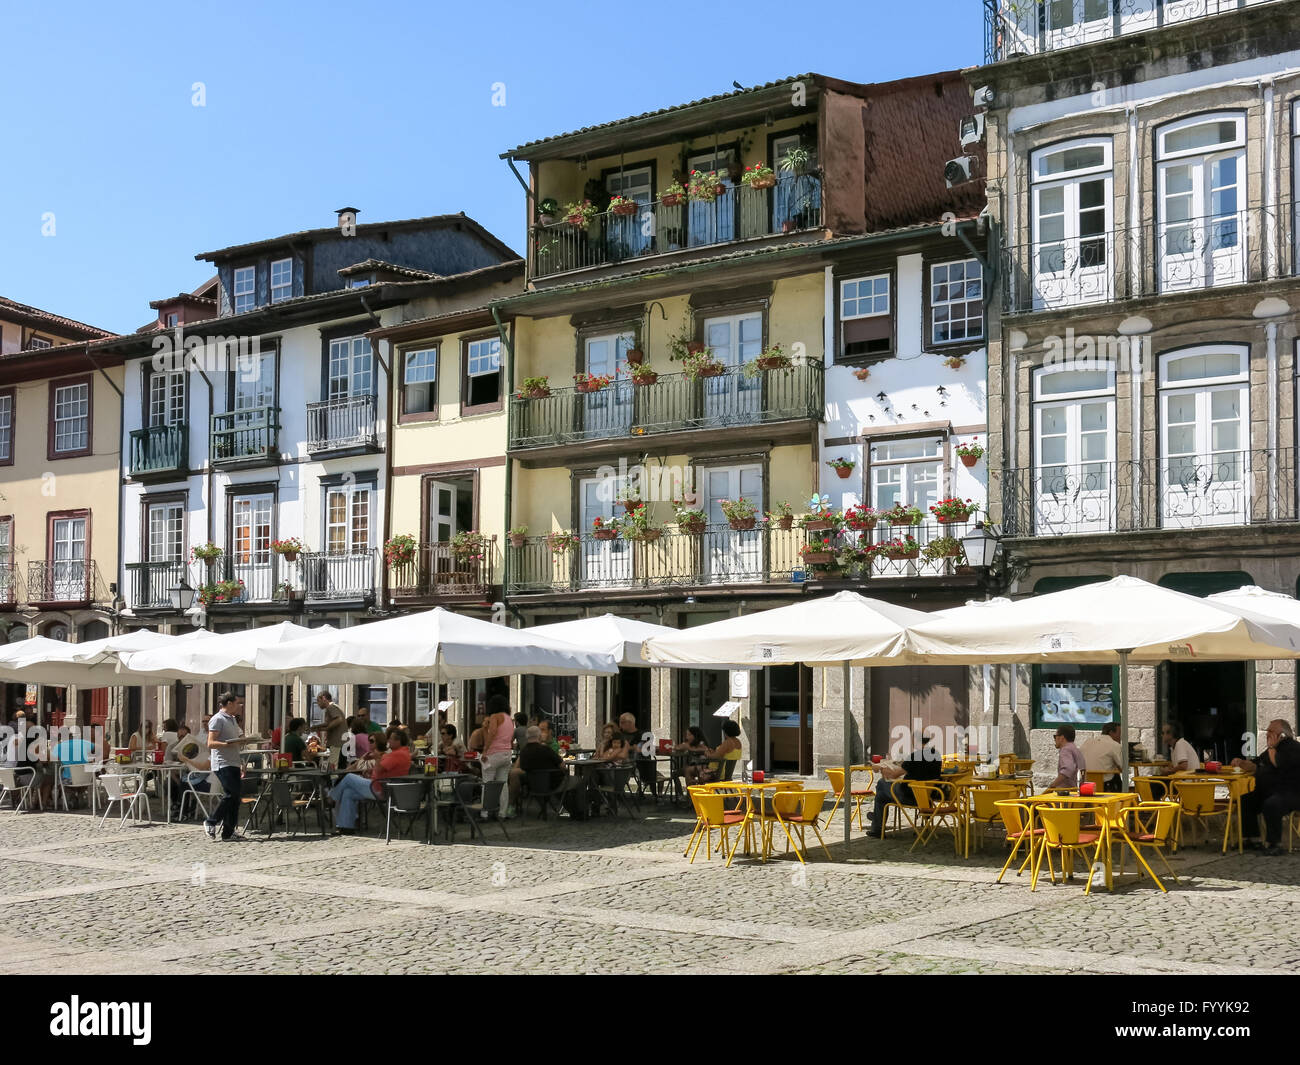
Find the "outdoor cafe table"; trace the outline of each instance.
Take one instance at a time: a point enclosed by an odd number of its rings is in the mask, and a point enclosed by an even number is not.
[[[244,777],[258,779],[261,785],[259,791],[244,827],[245,832],[252,825],[262,803],[269,793],[271,784],[275,779],[307,781],[312,784],[313,797],[320,802],[323,811],[329,811],[323,800],[328,792],[330,779],[337,771],[308,768],[277,769],[270,767],[246,767],[243,771]],[[328,816],[322,818],[322,835],[325,835],[324,824]],[[270,816],[274,818],[273,802]]]
[[[1149,779],[1163,783],[1168,791],[1171,784],[1175,785],[1181,781],[1212,783],[1217,787],[1226,787],[1228,800],[1221,853],[1227,853],[1231,837],[1235,829],[1239,854],[1244,851],[1242,825],[1241,798],[1254,788],[1254,774],[1225,771],[1182,771],[1163,775],[1153,775]]]
[[[1137,804],[1141,797],[1135,793],[1110,793],[1098,792],[1091,796],[1081,796],[1075,791],[1067,795],[1051,792],[1026,797],[1024,801],[1033,808],[1041,806],[1066,808],[1081,807],[1100,812],[1099,822],[1106,886],[1108,891],[1113,891],[1113,881],[1111,847],[1113,843],[1112,828],[1118,827],[1120,808]],[[1126,843],[1138,853],[1120,827],[1121,842]],[[1068,878],[1073,878],[1073,858],[1071,854]]]
[[[769,791],[774,793],[781,787],[792,782],[779,779],[766,778],[761,783],[739,781],[717,782],[703,786],[724,795],[733,793],[741,797],[745,804],[745,815],[737,827],[737,833],[745,838],[745,855],[749,857],[752,822],[760,819],[761,854],[760,860],[766,862],[769,850],[769,841],[762,833],[761,818],[766,802],[765,793]],[[735,849],[733,844],[732,854],[728,855],[726,867],[730,865]]]
[[[149,761],[133,761],[129,763],[108,763],[116,768],[120,775],[140,775],[140,788],[142,793],[151,775],[159,775],[163,786],[156,790],[164,804],[166,825],[171,823],[171,796],[174,774],[188,770],[187,766],[179,761],[156,763]],[[135,820],[140,820],[139,809],[137,804]]]

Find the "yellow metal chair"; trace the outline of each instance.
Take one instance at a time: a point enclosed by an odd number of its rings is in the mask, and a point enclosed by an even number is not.
[[[1230,809],[1230,802],[1215,799],[1216,786],[1227,782],[1201,778],[1193,779],[1189,778],[1173,781],[1174,799],[1181,809],[1175,832],[1176,846],[1183,846],[1182,824],[1184,820],[1189,819],[1200,825],[1204,836],[1208,836],[1208,821],[1210,817],[1226,816]]]
[[[828,790],[802,790],[790,789],[777,792],[771,799],[771,814],[765,813],[765,825],[769,852],[775,828],[779,823],[787,838],[787,855],[792,845],[801,863],[806,865],[806,829],[811,828],[822,846],[828,861],[831,857],[819,830],[819,819]],[[798,830],[799,839],[796,843],[791,832],[792,828]]]
[[[965,811],[961,803],[951,797],[950,791],[941,784],[917,781],[909,783],[915,804],[914,810],[916,835],[911,850],[918,845],[927,845],[940,829],[946,826],[953,834],[955,853],[960,854]]]
[[[1163,892],[1168,893],[1166,888],[1142,856],[1142,848],[1153,851],[1160,859],[1171,879],[1178,882],[1164,855],[1164,848],[1171,844],[1182,805],[1175,802],[1153,802],[1120,809],[1118,813],[1118,833],[1112,833],[1112,842],[1120,844],[1119,874],[1123,873],[1125,846],[1132,849],[1141,866]]]
[[[969,790],[969,804],[967,812],[967,826],[966,855],[969,856],[970,835],[972,827],[981,825],[983,830],[976,837],[978,848],[982,849],[984,838],[993,824],[1003,823],[1002,813],[997,804],[1001,801],[1015,800],[1017,792],[1014,788],[991,784]]]
[[[1105,784],[1108,778],[1117,774],[1111,771],[1085,771],[1084,776],[1086,782],[1093,783],[1097,792],[1099,793],[1105,790]]]
[[[868,780],[865,788],[851,787],[849,793],[852,804],[848,814],[851,820],[856,817],[860,829],[865,830],[862,809],[868,798],[874,798],[874,770],[866,769]],[[833,805],[827,818],[828,826],[844,798],[844,768],[826,767],[825,771],[832,791],[835,797]]]
[[[1017,871],[1018,877],[1035,857],[1037,844],[1044,834],[1044,829],[1034,827],[1034,806],[1023,801],[995,800],[995,805],[1001,813],[1007,840],[1013,844],[1011,852],[1000,872],[996,882],[1000,883],[1006,871],[1015,859],[1022,846],[1026,849],[1026,856]]]
[[[1147,803],[1164,801],[1164,789],[1160,795],[1156,795],[1156,785],[1160,784],[1163,790],[1164,781],[1158,782],[1149,777],[1135,775],[1133,781],[1133,791],[1138,794],[1140,802]]]
[[[1055,850],[1060,855],[1062,879],[1066,878],[1066,858],[1076,853],[1086,854],[1092,852],[1089,869],[1098,861],[1104,840],[1102,829],[1083,829],[1082,818],[1086,811],[1080,808],[1055,808],[1043,803],[1037,807],[1036,814],[1043,827],[1044,834],[1039,842],[1037,859],[1034,866],[1031,890],[1035,890],[1043,861],[1046,857],[1052,883],[1056,882],[1050,854]],[[1090,893],[1092,878],[1089,874],[1085,895]]]
[[[690,787],[688,791],[697,817],[696,824],[684,855],[689,854],[692,865],[701,843],[707,843],[706,860],[710,859],[713,851],[713,830],[718,830],[720,846],[725,850],[732,828],[738,829],[745,819],[744,810],[726,810],[724,795],[698,787]],[[734,843],[728,853],[728,866],[735,849]],[[737,831],[737,843],[740,837]]]

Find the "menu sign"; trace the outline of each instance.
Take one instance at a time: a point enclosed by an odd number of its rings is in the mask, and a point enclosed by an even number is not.
[[[1041,708],[1041,720],[1044,725],[1065,723],[1099,725],[1115,720],[1114,692],[1112,684],[1075,681],[1066,683],[1052,682],[1040,683],[1039,692]]]

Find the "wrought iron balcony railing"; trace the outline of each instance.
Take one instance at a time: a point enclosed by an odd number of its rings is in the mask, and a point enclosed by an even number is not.
[[[182,561],[125,563],[127,578],[127,603],[132,610],[166,610],[172,608],[170,590],[184,581],[194,587],[190,566]]]
[[[28,562],[26,585],[28,603],[59,605],[91,603],[103,598],[100,592],[96,563],[92,560],[77,559],[73,560],[34,560]]]
[[[754,189],[742,184],[729,186],[711,202],[685,200],[669,205],[658,199],[640,205],[634,214],[620,214],[610,211],[599,214],[586,226],[575,226],[563,220],[536,227],[532,235],[532,270],[535,277],[618,264],[643,257],[720,245],[771,235],[821,227],[821,186],[818,176],[781,173],[773,189]]]
[[[315,453],[359,447],[374,448],[377,443],[376,397],[372,395],[355,395],[307,404],[308,435],[307,448],[309,453]]]
[[[6,557],[0,557],[0,610],[11,609],[24,600],[25,594],[22,584],[20,570],[15,566],[13,558],[10,554]]]
[[[162,425],[130,431],[130,475],[136,477],[152,474],[184,472],[188,467],[188,426],[184,423],[174,425]]]
[[[558,388],[542,399],[511,399],[509,417],[509,446],[514,449],[540,448],[592,440],[647,435],[683,430],[714,429],[808,419],[819,420],[824,416],[824,366],[819,362],[798,362],[788,370],[765,371],[747,378],[741,367],[730,367],[720,376],[693,380],[684,374],[663,375],[653,384],[638,387],[629,379],[616,381],[598,392],[581,393],[572,388]]]
[[[424,600],[452,598],[484,598],[492,595],[501,570],[500,548],[494,537],[487,542],[482,552],[471,555],[458,554],[450,542],[425,542],[417,545],[414,555],[408,560],[389,564],[388,592],[393,598]]]
[[[1291,203],[1268,209],[1258,208],[1174,221],[1161,221],[1137,227],[1122,227],[1082,236],[1047,239],[1003,248],[1004,305],[1008,312],[1059,310],[1180,292],[1212,289],[1294,275],[1297,269],[1297,215]]]
[[[240,555],[224,554],[211,565],[204,565],[200,571],[200,594],[210,598],[209,607],[223,607],[268,603],[284,599],[284,584],[289,583],[295,564],[288,563],[275,553],[268,550]]]
[[[701,588],[734,584],[782,584],[808,581],[940,576],[950,573],[961,561],[960,556],[926,556],[925,549],[934,541],[939,548],[969,532],[970,524],[925,522],[916,526],[880,526],[870,531],[813,532],[796,527],[786,530],[762,522],[748,531],[734,530],[727,524],[710,524],[697,534],[667,527],[655,540],[600,540],[587,533],[566,549],[554,551],[545,537],[530,538],[522,548],[506,548],[512,553],[507,595],[679,587]],[[914,558],[889,558],[871,551],[886,541],[907,538],[914,540]],[[805,555],[804,547],[820,549],[818,554]],[[827,540],[825,552],[818,546]]]
[[[990,492],[1001,494],[1001,525],[1006,536],[1033,536],[1214,528],[1297,521],[1297,471],[1294,451],[1260,451],[1227,451],[1124,462],[1101,462],[993,471]]]
[[[332,553],[328,552],[306,552],[300,555],[296,563],[307,603],[331,603],[345,601],[373,601],[375,596],[378,552],[373,549],[364,551]],[[295,565],[284,561],[282,565],[287,571]]]
[[[1273,0],[985,0],[985,61],[989,63],[1077,46],[1145,32],[1277,1]]]
[[[278,458],[279,407],[258,407],[212,415],[211,427],[212,463],[216,465],[258,464]]]

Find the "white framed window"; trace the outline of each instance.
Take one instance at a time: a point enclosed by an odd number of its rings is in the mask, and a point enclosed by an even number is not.
[[[606,239],[616,243],[621,258],[643,254],[649,249],[653,236],[653,228],[645,224],[647,211],[641,208],[633,215],[622,215],[610,214],[606,216]],[[606,176],[606,191],[610,196],[621,195],[647,208],[654,199],[650,166],[643,166],[613,172]]]
[[[184,423],[186,419],[186,407],[185,376],[184,372],[154,372],[149,376],[148,419],[148,427],[174,426]]]
[[[256,306],[256,266],[250,266],[234,269],[234,313],[238,314],[253,310]]]
[[[252,495],[235,496],[232,505],[232,553],[237,564],[269,564],[271,560],[271,545],[273,538],[273,498],[270,492]]]
[[[1110,137],[1083,138],[1036,151],[1031,158],[1033,236],[1031,254],[1034,309],[1065,306],[1109,300],[1113,294],[1113,145]]]
[[[635,344],[632,333],[614,333],[588,337],[583,340],[586,373],[596,376],[608,375],[614,378],[610,385],[596,392],[583,395],[580,401],[583,407],[583,430],[587,437],[622,435],[630,431],[634,398],[634,386],[626,374],[627,363],[626,354]]]
[[[892,297],[892,279],[888,273],[841,280],[839,287],[839,305],[842,354],[847,357],[890,354],[893,348]]]
[[[1108,531],[1114,527],[1115,368],[1100,366],[1093,368],[1044,367],[1033,372],[1033,487],[1035,530],[1043,532],[1082,533]]]
[[[90,383],[83,383],[55,387],[54,398],[54,449],[55,453],[84,451],[89,449]]]
[[[86,549],[87,521],[85,517],[58,518],[51,522],[51,548],[53,599],[57,601],[78,601],[87,597]]]
[[[291,257],[273,261],[270,265],[270,303],[276,303],[292,298],[293,292],[293,261]]]
[[[841,319],[846,320],[881,315],[888,315],[890,311],[890,277],[886,274],[841,281]]]
[[[332,400],[371,394],[373,389],[373,357],[370,342],[365,336],[332,339],[329,346],[328,398]]]
[[[171,329],[175,328],[179,323],[179,315],[175,312],[170,312],[166,315],[165,322],[166,328]]]
[[[47,339],[39,337],[31,337],[28,342],[27,350],[42,350],[49,349],[53,346],[52,342]]]
[[[1157,132],[1157,156],[1159,277],[1162,291],[1176,291],[1245,282],[1247,231],[1245,212],[1246,194],[1245,115],[1238,113],[1218,113],[1191,117],[1162,126]]]
[[[761,377],[746,377],[738,371],[748,361],[755,359],[763,350],[763,316],[760,312],[706,318],[703,323],[703,336],[714,357],[733,371],[720,376],[703,380],[706,417],[715,422],[731,423],[755,419],[760,409],[762,384]]]
[[[929,506],[938,502],[942,497],[944,462],[944,443],[941,437],[928,436],[883,440],[871,444],[871,505],[878,510],[887,510],[897,505],[918,507],[927,516]]]
[[[0,392],[0,464],[7,464],[12,463],[14,456],[14,410],[15,392],[12,388]]]
[[[435,409],[437,371],[439,347],[404,352],[403,360],[404,413],[429,413]]]
[[[952,262],[931,264],[930,274],[931,344],[938,345],[983,339],[983,287],[982,268],[978,260],[972,258]]]
[[[184,557],[183,531],[184,527],[184,505],[177,501],[148,504],[147,511],[147,529],[146,562],[181,562]]]
[[[466,394],[462,404],[467,407],[475,407],[498,403],[501,397],[500,374],[500,337],[492,337],[467,342],[465,346],[465,360]]]
[[[327,553],[334,555],[365,553],[370,547],[373,490],[369,485],[332,486],[326,490],[326,517],[325,540]]]

